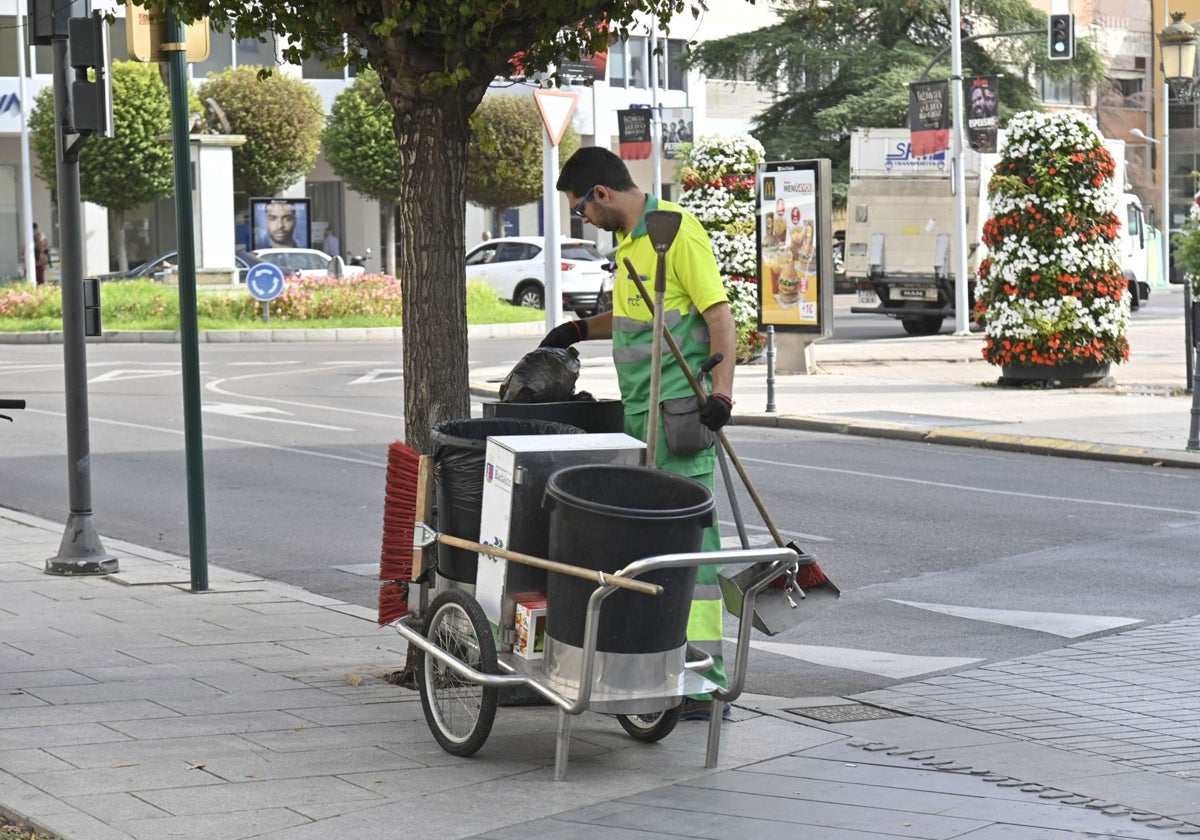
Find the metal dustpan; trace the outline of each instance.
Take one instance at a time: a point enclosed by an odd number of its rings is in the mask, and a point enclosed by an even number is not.
[[[719,575],[720,588],[727,611],[743,620],[744,603],[748,592],[757,591],[754,601],[752,622],[755,629],[770,636],[778,635],[813,617],[834,603],[840,595],[840,590],[823,575],[821,583],[802,589],[794,586],[789,589],[780,585],[781,571],[777,563],[760,563],[744,567],[733,576]],[[815,566],[815,558],[797,547],[793,542],[786,546],[796,551],[799,574],[803,579],[805,567]]]
[[[682,214],[675,211],[656,210],[645,213],[645,221],[647,234],[656,252],[660,255],[664,255],[674,241],[682,223]]]

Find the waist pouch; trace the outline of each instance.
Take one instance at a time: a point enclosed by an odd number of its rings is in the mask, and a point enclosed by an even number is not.
[[[689,396],[662,401],[660,405],[666,443],[671,453],[677,456],[691,455],[712,447],[716,439],[715,433],[699,421],[699,402],[697,397]]]

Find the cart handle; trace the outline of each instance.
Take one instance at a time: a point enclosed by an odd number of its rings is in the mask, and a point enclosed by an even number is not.
[[[613,586],[645,594],[658,596],[662,593],[662,586],[630,578],[618,573],[607,573],[562,563],[483,544],[446,534],[439,534],[436,538],[438,542],[455,547],[474,551],[518,563],[597,582],[601,586]]]
[[[622,575],[632,577],[660,569],[707,565],[747,565],[762,562],[773,562],[785,565],[795,562],[796,554],[792,549],[771,546],[751,549],[739,549],[705,552],[666,554],[649,557],[632,562],[618,573]],[[612,582],[611,576],[607,579]]]

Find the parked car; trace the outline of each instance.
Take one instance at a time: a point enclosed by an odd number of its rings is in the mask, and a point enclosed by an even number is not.
[[[127,272],[111,272],[99,275],[99,279],[103,281],[143,279],[163,281],[166,274],[177,266],[177,251],[170,251],[131,269]],[[235,254],[234,261],[238,274],[239,282],[245,283],[248,270],[253,265],[263,261],[247,252],[239,252]]]
[[[545,308],[545,266],[543,237],[502,237],[483,242],[469,250],[466,256],[466,276],[468,280],[481,280],[488,283],[501,298],[519,306]],[[563,238],[560,245],[562,305],[582,317],[594,314],[598,309],[602,286],[612,275],[611,263],[590,240]]]
[[[300,248],[267,248],[248,252],[260,260],[276,265],[289,275],[310,276],[324,276],[333,272],[332,257],[321,250]],[[366,271],[362,265],[344,265],[343,276],[362,274]]]

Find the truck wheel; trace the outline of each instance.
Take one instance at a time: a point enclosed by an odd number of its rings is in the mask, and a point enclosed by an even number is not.
[[[919,317],[905,317],[900,320],[907,335],[922,336],[935,335],[940,331],[943,321],[943,316],[923,316]]]

